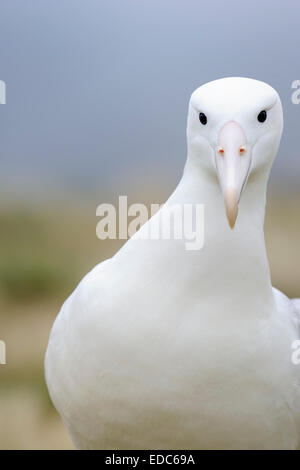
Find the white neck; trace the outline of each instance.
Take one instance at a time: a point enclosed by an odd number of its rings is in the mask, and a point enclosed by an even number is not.
[[[209,292],[217,289],[221,305],[230,301],[233,309],[243,303],[251,309],[259,309],[262,305],[265,314],[268,305],[268,313],[272,311],[274,304],[268,261],[266,253],[263,227],[264,223],[266,196],[266,188],[269,173],[269,169],[250,176],[240,201],[239,212],[235,228],[231,231],[226,218],[223,197],[216,177],[213,173],[209,174],[193,164],[193,160],[188,159],[182,179],[175,191],[169,199],[169,203],[183,203],[204,204],[205,209],[204,246],[201,251],[192,251],[193,263],[196,267],[197,281]]]

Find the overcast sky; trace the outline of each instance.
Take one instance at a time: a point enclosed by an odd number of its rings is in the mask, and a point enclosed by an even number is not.
[[[101,187],[115,188],[120,195],[135,181],[149,186],[154,178],[161,183],[165,180],[171,189],[180,177],[186,156],[185,128],[188,100],[192,91],[205,82],[225,76],[248,76],[268,82],[278,90],[283,102],[285,117],[284,136],[272,176],[272,184],[292,188],[300,184],[300,107],[291,103],[291,83],[300,77],[299,54],[299,24],[300,2],[296,0],[253,0],[249,1],[225,0],[0,0],[0,79],[7,83],[7,105],[0,105],[0,150],[1,154],[0,191],[9,188],[19,194],[27,187],[42,192],[47,188],[92,192]]]

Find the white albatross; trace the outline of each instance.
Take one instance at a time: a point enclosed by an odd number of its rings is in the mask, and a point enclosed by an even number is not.
[[[214,81],[201,86],[192,94],[189,107],[187,130],[188,156],[182,179],[164,207],[139,230],[145,230],[174,204],[205,204],[204,246],[201,250],[187,251],[184,240],[140,240],[134,235],[115,256],[98,265],[87,274],[63,306],[53,326],[46,355],[46,379],[51,397],[65,424],[76,447],[82,449],[297,449],[300,445],[300,366],[292,362],[292,343],[299,338],[300,305],[272,287],[263,231],[268,176],[281,138],[283,119],[280,98],[275,90],[265,83],[251,79],[231,77]]]

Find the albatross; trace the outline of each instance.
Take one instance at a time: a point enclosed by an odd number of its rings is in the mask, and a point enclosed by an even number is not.
[[[267,184],[271,167],[279,145],[283,126],[282,106],[278,93],[266,83],[248,78],[229,77],[204,84],[192,93],[189,105],[187,127],[187,159],[182,178],[167,202],[113,257],[99,264],[86,275],[63,305],[51,331],[45,362],[46,379],[50,395],[76,447],[80,449],[300,449],[300,366],[292,362],[293,344],[300,336],[300,300],[291,300],[272,286],[264,238],[264,221]],[[137,236],[157,223],[157,217],[171,211],[173,205],[202,204],[204,208],[204,243],[200,250],[186,250],[185,238],[164,240]]]

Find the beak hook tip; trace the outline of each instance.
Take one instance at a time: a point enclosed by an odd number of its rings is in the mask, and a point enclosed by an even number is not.
[[[235,226],[237,215],[236,213],[236,216],[231,216],[233,215],[229,216],[227,215],[228,222],[231,230],[233,230]]]
[[[228,222],[231,229],[234,229],[238,213],[238,196],[236,191],[234,190],[227,190],[225,194],[225,199],[226,213]]]

